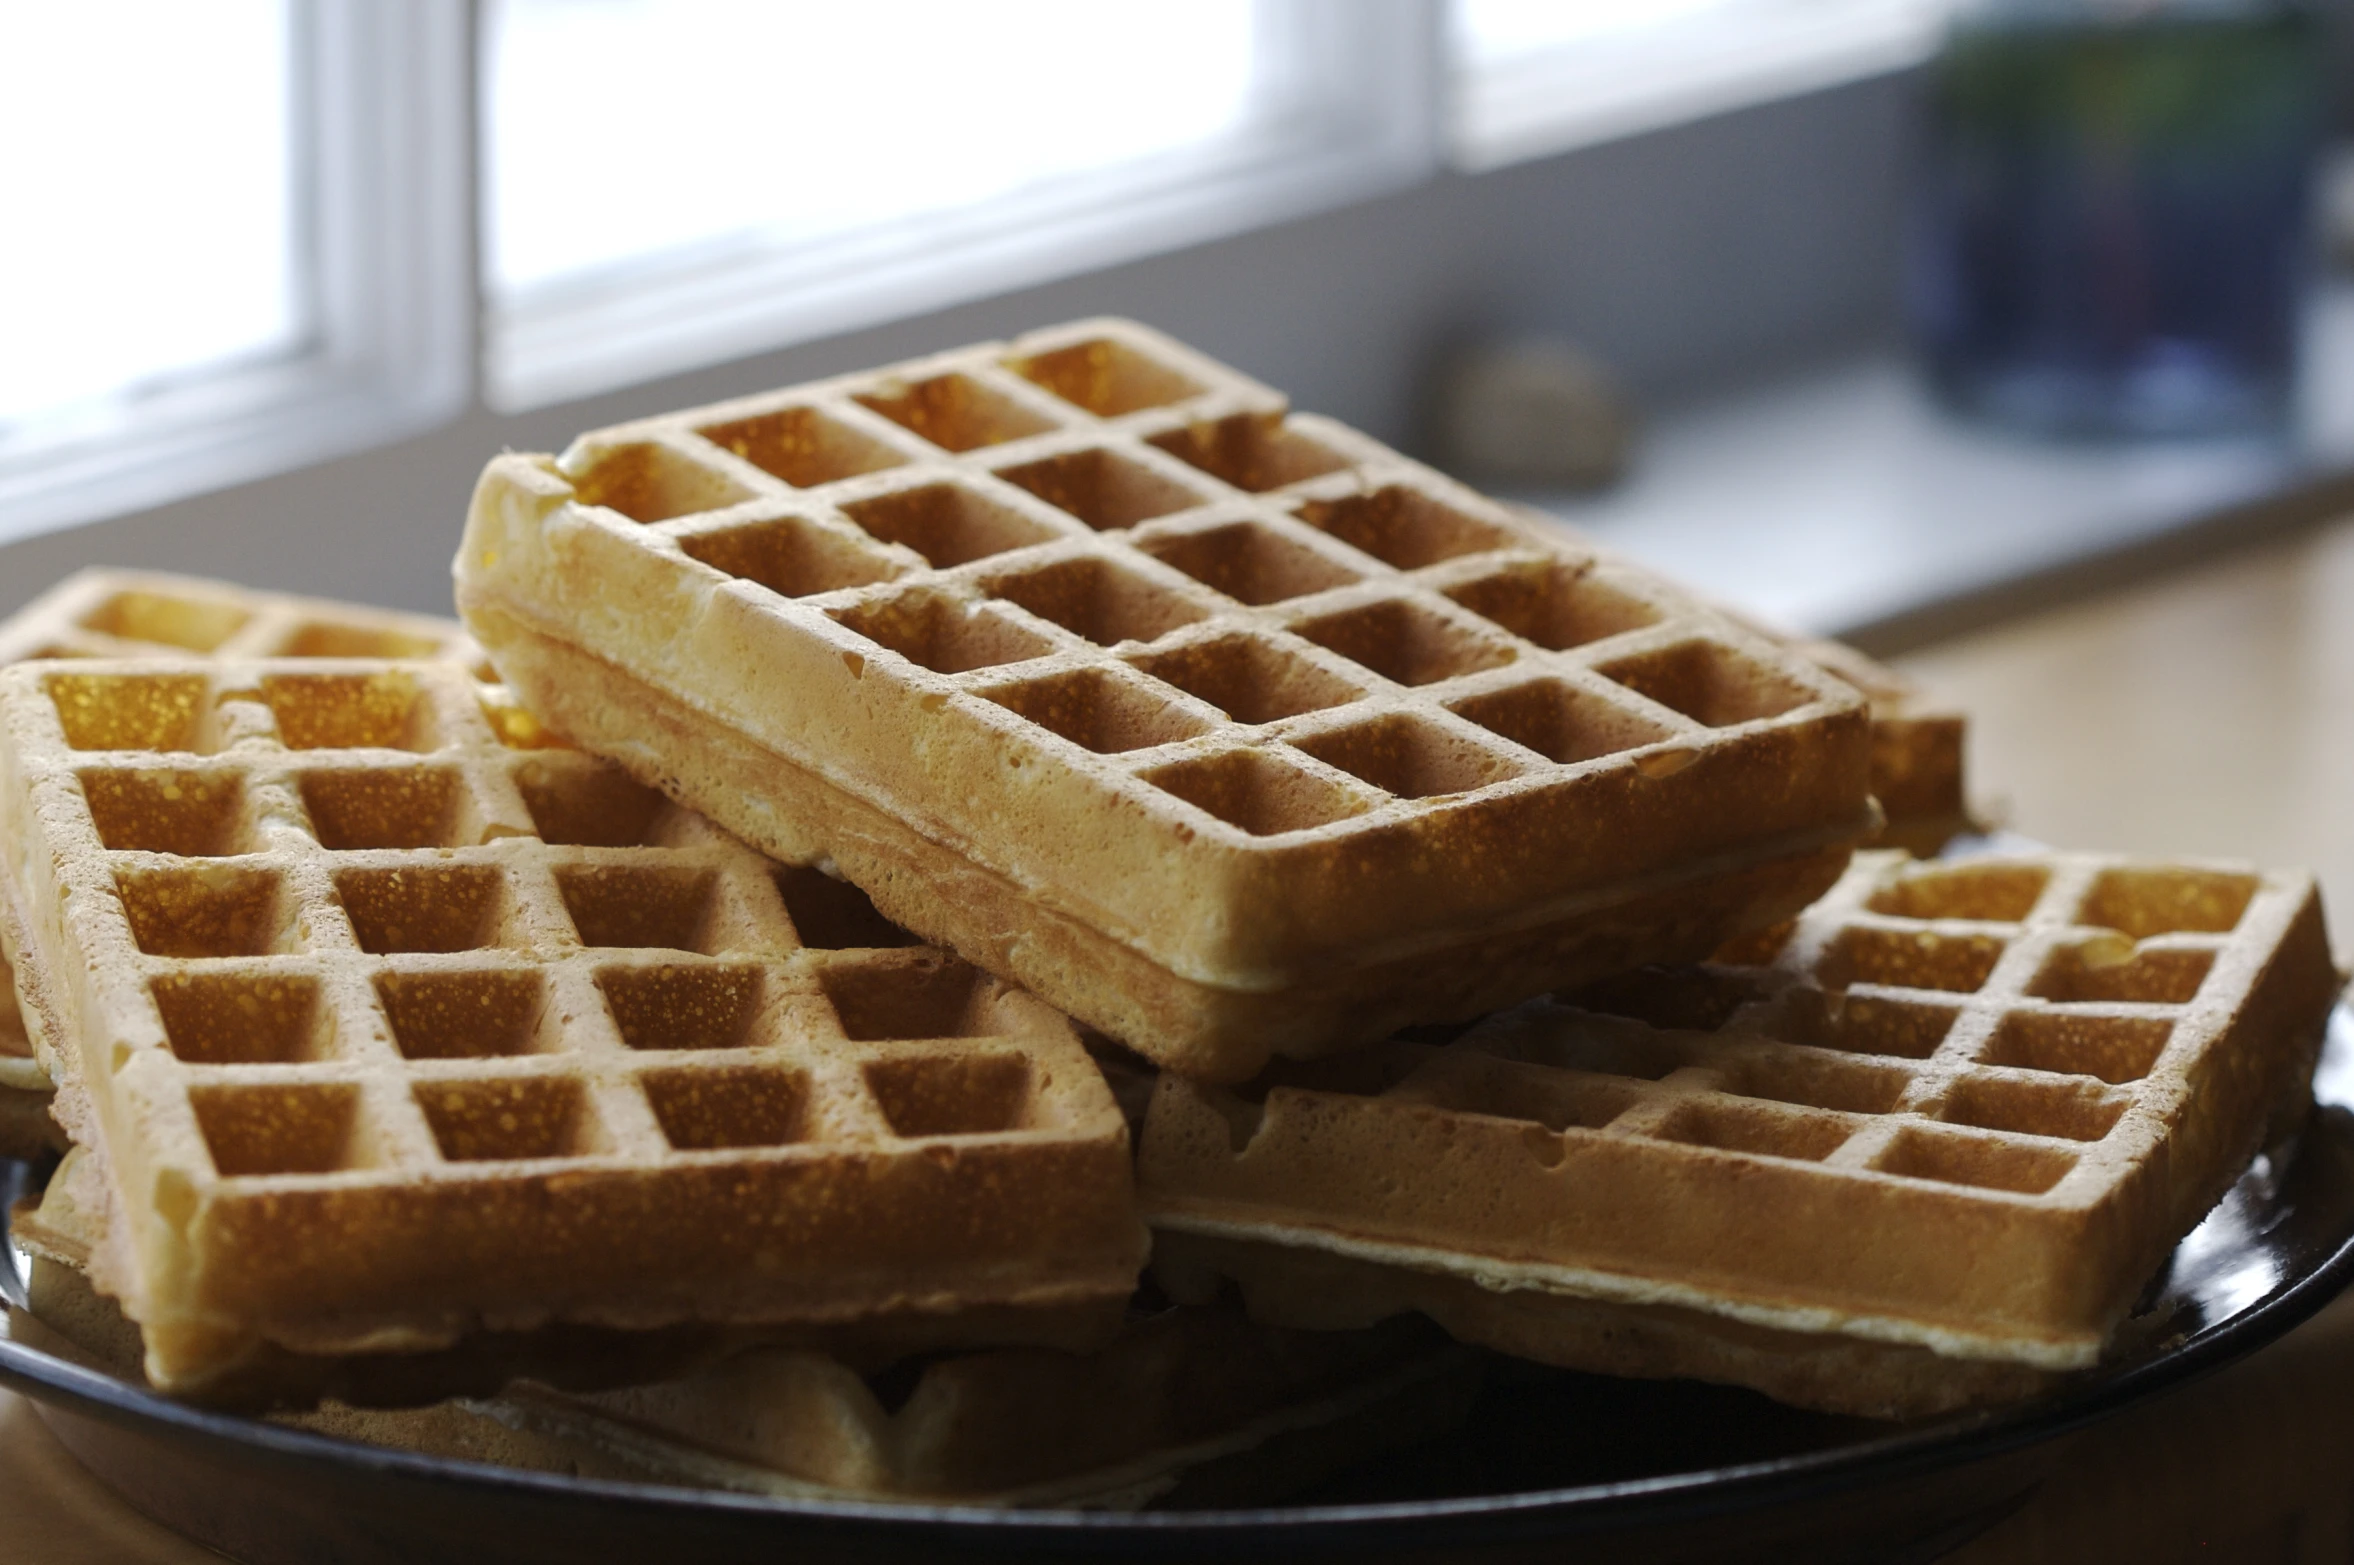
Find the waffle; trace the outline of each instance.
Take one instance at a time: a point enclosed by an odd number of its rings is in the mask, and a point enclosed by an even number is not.
[[[1801,636],[1719,601],[1711,606],[1754,635],[1776,643],[1857,690],[1868,700],[1872,723],[1870,787],[1883,812],[1884,824],[1871,842],[1930,858],[1956,836],[1982,829],[1968,806],[1965,781],[1966,716],[1939,702],[1909,677],[1836,640]],[[1611,552],[1581,531],[1535,507],[1520,506],[1520,513],[1532,522],[1572,536],[1599,558],[1612,558]]]
[[[60,1118],[107,1161],[119,1212],[94,1277],[141,1324],[156,1385],[195,1392],[266,1348],[313,1354],[438,1348],[477,1332],[719,1325],[889,1328],[1009,1312],[1114,1324],[1142,1257],[1122,1119],[1069,1023],[1040,1003],[885,925],[855,894],[811,870],[782,869],[585,755],[513,743],[525,734],[458,665],[277,659],[195,665],[147,660],[25,664],[0,672],[0,833],[21,925],[19,989],[54,1011]]]
[[[1331,421],[1287,414],[1276,395],[1139,327],[1103,320],[583,436],[560,458],[502,455],[483,474],[456,567],[460,613],[525,702],[559,729],[785,860],[830,861],[897,920],[1175,1070],[1233,1081],[1277,1055],[1324,1054],[1423,1020],[1468,1016],[1646,960],[1697,959],[1728,936],[1790,916],[1834,881],[1853,843],[1870,830],[1868,713],[1853,689],[1631,566],[1605,561]]]
[[[443,658],[482,668],[482,654],[457,623],[342,603],[276,594],[193,577],[93,568],[73,574],[0,624],[0,665],[38,658],[160,656],[191,658],[288,655],[343,658]],[[64,1137],[50,1116],[51,1083],[33,1055],[18,1015],[6,956],[0,953],[0,1156],[28,1157],[63,1148]]]
[[[1360,1333],[1298,1333],[1256,1325],[1227,1304],[1197,1308],[1139,1308],[1102,1351],[1084,1356],[1033,1348],[951,1353],[864,1373],[837,1355],[763,1345],[708,1360],[704,1366],[615,1390],[575,1395],[533,1381],[510,1385],[495,1399],[455,1398],[422,1408],[331,1405],[277,1416],[284,1422],[363,1442],[582,1476],[715,1487],[799,1497],[1130,1507],[1145,1503],[1241,1503],[1271,1499],[1382,1449],[1442,1435],[1461,1420],[1478,1383],[1477,1357],[1408,1320]],[[136,1379],[142,1355],[139,1333],[87,1281],[83,1270],[103,1231],[103,1217],[75,1204],[97,1194],[79,1152],[19,1223],[32,1258],[29,1329],[20,1315],[11,1331],[49,1350]]]
[[[273,657],[400,660],[443,659],[479,667],[483,656],[461,627],[451,620],[276,593],[184,575],[92,568],[76,573],[0,623],[0,664],[40,659],[155,657],[218,659]]]
[[[2300,1109],[2337,979],[2310,878],[2069,854],[1920,865],[1884,851],[1860,856],[1839,886],[1793,925],[1701,968],[1650,969],[1499,1015],[1443,1046],[1399,1040],[1334,1061],[1283,1067],[1240,1092],[1163,1077],[1142,1134],[1138,1177],[1160,1264],[1219,1272],[1243,1282],[1254,1313],[1282,1325],[1337,1326],[1417,1307],[1467,1339],[1574,1368],[1724,1378],[1832,1411],[1901,1415],[1996,1399],[2095,1363],[2137,1290],[2279,1124]]]

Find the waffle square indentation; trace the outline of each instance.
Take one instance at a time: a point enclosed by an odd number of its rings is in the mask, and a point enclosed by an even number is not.
[[[1418,490],[1392,484],[1369,493],[1300,504],[1296,513],[1300,520],[1400,570],[1412,570],[1461,556],[1501,549],[1522,542],[1517,534],[1493,523],[1468,514]]]
[[[992,578],[985,584],[987,590],[1100,646],[1112,646],[1127,641],[1151,641],[1173,629],[1202,619],[1205,613],[1177,593],[1112,563],[1092,558],[1079,558]]]
[[[888,386],[857,396],[856,401],[942,449],[960,453],[1019,439],[1056,427],[1053,422],[970,377],[952,373],[901,386]]]
[[[261,680],[262,696],[275,717],[282,744],[294,750],[374,748],[430,751],[436,743],[425,702],[414,681],[406,673],[385,673],[339,675],[270,675]]]
[[[1116,754],[1178,741],[1202,732],[1207,725],[1147,690],[1098,669],[1086,669],[978,692],[984,698],[1097,754]]]
[[[579,504],[606,507],[634,521],[647,524],[723,509],[753,497],[751,492],[726,475],[697,463],[662,445],[643,443],[617,446],[599,453],[588,470],[572,481]]]
[[[555,872],[558,887],[583,945],[591,948],[666,949],[708,954],[717,890],[716,876],[708,870],[638,865],[591,864],[562,867]]]
[[[1053,650],[1049,641],[986,607],[967,604],[944,594],[917,589],[844,610],[833,617],[846,628],[936,673],[951,674],[1025,661]]]
[[[841,536],[802,518],[784,517],[680,538],[680,548],[689,556],[730,576],[754,582],[790,599],[888,579],[896,572],[887,560],[872,555],[853,538]]]
[[[82,627],[124,640],[175,647],[200,654],[212,652],[251,620],[251,612],[235,603],[178,594],[163,594],[137,589],[112,594],[81,620]]]
[[[2137,948],[2123,938],[2096,938],[2053,950],[2026,990],[2031,996],[2061,1002],[2117,1002],[2178,1005],[2194,999],[2216,958],[2212,950]]]
[[[1369,807],[1363,799],[1323,778],[1257,751],[1233,751],[1143,772],[1143,780],[1183,800],[1210,815],[1254,836],[1270,836],[1313,828],[1363,813]]]
[[[882,443],[815,408],[802,405],[697,429],[697,434],[791,486],[809,488],[903,464],[906,458]]]
[[[2075,921],[2114,929],[2136,941],[2167,933],[2227,933],[2237,927],[2259,884],[2252,875],[2178,868],[2146,869],[2115,868],[2104,871],[2095,881]]]
[[[1394,713],[1371,721],[1294,741],[1299,748],[1325,762],[1399,798],[1419,799],[1470,792],[1523,773],[1524,767],[1416,715]]]
[[[1957,1007],[1873,996],[1827,995],[1817,989],[1795,993],[1783,1014],[1780,1032],[1788,1041],[1857,1054],[1916,1060],[1931,1057],[1949,1034],[1960,1013]]]
[[[1930,1130],[1908,1127],[1899,1134],[1873,1164],[1881,1172],[1958,1185],[2036,1196],[2049,1190],[2074,1168],[2075,1155],[2061,1150],[1938,1133]]]
[[[460,775],[453,767],[425,766],[304,772],[299,787],[318,842],[329,850],[406,849],[454,846],[461,799]]]
[[[335,875],[335,887],[363,951],[378,954],[467,951],[497,944],[503,875],[492,865],[422,864],[384,869],[345,869]]]
[[[242,823],[243,784],[237,773],[168,769],[111,770],[90,768],[78,776],[102,844],[111,851],[148,852],[188,857],[216,857],[236,852]]]
[[[184,959],[260,955],[275,949],[284,930],[279,876],[275,871],[226,863],[118,872],[117,887],[138,949],[149,955]]]
[[[944,481],[842,505],[843,513],[874,538],[908,547],[936,568],[946,569],[1039,543],[1058,536],[1050,526],[958,482]]]
[[[1892,1111],[1911,1083],[1912,1074],[1900,1068],[1869,1064],[1852,1058],[1792,1054],[1746,1058],[1730,1071],[1722,1091],[1735,1096],[1859,1114],[1880,1115]]]
[[[1860,984],[1966,993],[1982,988],[2004,950],[2003,941],[1982,935],[1952,936],[1929,932],[1856,927],[1842,931],[1825,951],[1819,970],[1820,982],[1835,991]]]
[[[590,1114],[580,1082],[568,1077],[516,1076],[412,1083],[412,1094],[427,1121],[442,1157],[452,1163],[550,1159],[579,1155],[589,1150]]]
[[[51,674],[44,685],[57,712],[67,745],[77,751],[194,751],[207,685],[201,674]]]
[[[542,840],[553,845],[609,847],[644,846],[664,801],[661,793],[636,783],[614,765],[587,766],[526,760],[515,769],[514,780]]]
[[[1925,920],[1952,919],[2015,923],[2025,920],[2049,883],[2049,871],[2039,866],[1993,863],[1930,867],[1907,872],[1873,895],[1866,906],[1875,913]]]
[[[1298,623],[1295,632],[1402,685],[1421,686],[1510,662],[1516,655],[1509,644],[1492,641],[1407,600],[1385,600]]]
[[[444,640],[388,628],[310,620],[297,625],[275,654],[295,658],[409,660],[437,657],[443,651]]]
[[[854,1041],[898,1041],[986,1036],[993,1030],[989,988],[975,969],[953,960],[828,965],[821,973],[820,982],[846,1037]]]
[[[1732,1103],[1691,1101],[1676,1107],[1653,1133],[1657,1139],[1719,1150],[1817,1163],[1835,1151],[1853,1134],[1855,1124],[1845,1119],[1784,1113]]]
[[[1957,1081],[1947,1094],[1942,1117],[1949,1123],[2084,1142],[2097,1141],[2109,1133],[2124,1111],[2129,1100],[2079,1082],[2028,1082],[1990,1076],[1970,1076]]]
[[[352,1166],[359,1095],[353,1084],[330,1082],[197,1086],[190,1090],[190,1103],[217,1172],[225,1177],[329,1173]]]
[[[747,965],[707,963],[702,964],[607,968],[596,976],[625,1046],[642,1051],[722,1050],[747,1045],[760,1005],[763,986],[761,969]]]
[[[314,1058],[322,1045],[317,981],[304,974],[236,972],[182,972],[158,976],[149,987],[163,1022],[168,1046],[177,1059],[196,1065],[288,1063]]]
[[[1112,450],[1089,448],[999,470],[997,475],[1100,531],[1123,529],[1203,504],[1207,496]]]
[[[1449,703],[1449,710],[1556,763],[1572,764],[1656,743],[1672,737],[1671,731],[1588,690],[1548,677]]]
[[[949,1057],[914,1057],[870,1062],[864,1069],[866,1083],[895,1135],[907,1138],[991,1134],[1022,1129],[1029,1113],[1030,1066],[1020,1055],[979,1053]]]
[[[1713,729],[1779,716],[1816,699],[1811,691],[1730,650],[1710,642],[1693,641],[1615,661],[1598,669],[1605,677]]]
[[[1193,378],[1113,338],[1096,338],[1030,357],[1005,360],[1005,367],[1063,400],[1102,418],[1114,418],[1144,409],[1172,404],[1199,395],[1203,389]]]
[[[815,950],[891,949],[921,944],[920,938],[887,920],[860,888],[808,866],[777,866],[773,880],[803,948]]]
[[[1240,723],[1257,724],[1337,706],[1362,697],[1363,689],[1298,656],[1251,634],[1234,634],[1131,660],[1133,666],[1220,709]]]
[[[1660,610],[1647,601],[1595,577],[1586,565],[1557,562],[1517,563],[1446,589],[1447,595],[1463,607],[1515,635],[1548,650],[1566,650],[1660,622]]]
[[[1259,494],[1348,467],[1350,459],[1295,429],[1278,417],[1243,413],[1215,422],[1194,424],[1150,438],[1149,443],[1239,489]]]
[[[805,1072],[759,1065],[733,1068],[647,1071],[638,1079],[665,1137],[674,1148],[687,1151],[782,1146],[804,1139],[811,1093]]]
[[[1244,521],[1193,533],[1138,541],[1138,546],[1188,576],[1245,605],[1260,606],[1286,601],[1360,580],[1360,574],[1256,522]]]
[[[393,972],[379,975],[374,984],[389,1021],[397,1049],[407,1059],[486,1058],[529,1052],[541,1014],[543,983],[540,974],[526,970]]]
[[[2078,1013],[2018,1012],[2006,1017],[1990,1039],[1980,1058],[1983,1064],[2090,1077],[2114,1084],[2145,1078],[2172,1037],[2173,1022],[2162,1018],[2097,1016]]]

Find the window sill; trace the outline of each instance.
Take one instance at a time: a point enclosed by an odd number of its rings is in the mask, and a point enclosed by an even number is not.
[[[2354,283],[2335,283],[2321,295],[2311,317],[2304,425],[2290,441],[2224,441],[2118,449],[2042,443],[1961,425],[1931,403],[1900,353],[1891,351],[1727,398],[1662,420],[1651,432],[1634,478],[1601,498],[1525,491],[1519,497],[1708,593],[1795,628],[1857,640],[1878,651],[1899,651],[2086,584],[2086,575],[2139,559],[2171,558],[2354,506],[2354,390]]]

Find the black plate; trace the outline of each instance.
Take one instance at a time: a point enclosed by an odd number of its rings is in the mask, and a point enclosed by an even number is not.
[[[36,1399],[62,1442],[143,1512],[251,1565],[498,1559],[530,1563],[637,1557],[686,1562],[1029,1558],[1054,1555],[1525,1558],[1700,1562],[1795,1553],[1819,1562],[1931,1560],[2019,1505],[2057,1456],[2056,1437],[2163,1393],[2275,1339],[2316,1311],[2354,1277],[2354,1011],[2339,1007],[2315,1087],[2321,1109],[2286,1153],[2259,1161],[2177,1251],[2128,1333],[2141,1347],[2122,1362],[2051,1397],[2003,1411],[1896,1428],[1798,1413],[1746,1392],[1687,1383],[1639,1383],[1541,1371],[1494,1377],[1461,1436],[1386,1458],[1293,1505],[1256,1510],[1125,1515],[797,1501],[557,1477],[371,1448],[177,1404],[18,1343],[0,1339],[0,1381]]]

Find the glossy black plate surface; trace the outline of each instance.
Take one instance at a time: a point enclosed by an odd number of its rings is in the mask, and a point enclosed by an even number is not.
[[[2043,1400],[2004,1411],[1897,1427],[1798,1413],[1742,1391],[1683,1383],[1626,1382],[1540,1370],[1495,1376],[1461,1436],[1393,1455],[1282,1507],[1243,1511],[1109,1514],[808,1502],[570,1479],[369,1448],[177,1404],[13,1341],[0,1340],[0,1380],[36,1399],[64,1443],[143,1511],[250,1562],[503,1560],[552,1562],[637,1556],[680,1561],[877,1560],[1105,1555],[1693,1561],[1750,1559],[1792,1552],[1820,1562],[1931,1560],[2016,1506],[2052,1461],[2059,1437],[2265,1345],[2311,1315],[2354,1278],[2354,1013],[2340,1005],[2315,1086],[2320,1109],[2292,1147],[2259,1162],[2178,1249],[2128,1331],[2137,1346],[2116,1365]]]

